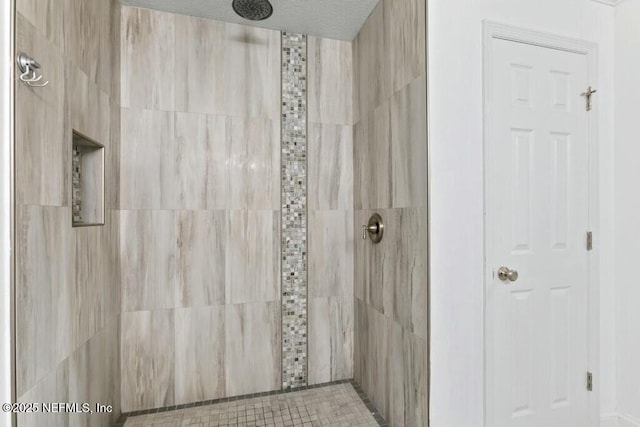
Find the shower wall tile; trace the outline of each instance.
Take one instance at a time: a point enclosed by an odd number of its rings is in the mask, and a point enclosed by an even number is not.
[[[367,374],[370,363],[369,354],[364,352],[368,347],[368,341],[367,336],[369,328],[369,323],[366,311],[366,305],[361,298],[354,294],[354,344],[353,370],[354,380],[364,388],[363,379]]]
[[[310,297],[309,304],[309,384],[319,384],[337,380],[353,378],[353,320],[354,304],[352,295],[341,297]]]
[[[406,209],[387,209],[379,211],[385,224],[385,234],[381,243],[374,245],[369,241],[358,239],[355,244],[355,276],[357,281],[361,281],[362,287],[356,286],[356,295],[376,310],[399,324],[408,331],[424,339],[428,339],[428,273],[427,269],[428,253],[427,226],[427,208],[408,208]],[[356,224],[365,223],[374,211],[356,211]]]
[[[370,287],[365,285],[371,281],[367,275],[369,273],[369,269],[364,267],[368,261],[365,258],[365,246],[358,241],[363,237],[359,234],[362,232],[362,226],[369,221],[368,220],[373,212],[357,210],[353,212],[353,219],[359,239],[354,241],[353,254],[354,252],[354,297],[362,301],[368,301],[368,288]]]
[[[354,127],[354,203],[355,209],[366,209],[387,208],[391,207],[392,200],[390,127],[389,102],[384,102],[381,106],[370,112],[364,114],[361,119]]]
[[[181,209],[224,209],[226,205],[226,171],[227,165],[225,153],[226,135],[226,122],[225,117],[220,116],[180,113],[176,113],[175,125],[176,139],[176,181],[179,185],[176,189],[177,198],[176,205]]]
[[[121,165],[120,155],[121,147],[121,113],[119,105],[115,101],[111,100],[110,105],[110,116],[111,131],[110,140],[105,149],[105,209],[120,209]]]
[[[119,358],[111,355],[111,351],[119,352],[118,317],[114,316],[103,329],[73,352],[46,375],[33,387],[18,398],[18,402],[87,402],[93,406],[96,402],[113,405],[114,409],[112,413],[75,414],[71,413],[34,413],[18,414],[19,426],[57,426],[61,427],[76,426],[106,426],[113,425],[120,413],[119,402]],[[115,375],[104,375],[110,371]]]
[[[175,105],[176,111],[213,114],[226,114],[225,94],[227,90],[230,98],[235,96],[234,92],[226,87],[224,75],[225,71],[226,27],[225,22],[204,19],[178,14],[175,18]]]
[[[348,42],[308,36],[308,121],[317,123],[349,125],[353,124],[353,95],[352,43]]]
[[[383,0],[376,7],[353,42],[353,59],[355,103],[354,108],[354,122],[358,121],[367,112],[379,106],[393,94],[426,72],[426,3],[422,0]]]
[[[121,389],[122,411],[125,412],[169,406],[175,405],[175,351],[174,347],[175,325],[175,317],[174,310],[156,310],[152,311],[122,312],[121,344]]]
[[[94,83],[90,81],[86,74],[70,62],[65,61],[65,94],[66,106],[65,111],[66,115],[65,122],[65,139],[69,144],[69,149],[72,139],[71,130],[75,130],[107,147],[111,144],[111,109],[109,96]]]
[[[105,210],[105,225],[100,228],[99,238],[103,240],[100,245],[101,251],[92,262],[94,266],[100,265],[104,272],[104,280],[102,283],[104,319],[107,321],[114,316],[119,315],[121,308],[121,289],[120,282],[121,278],[120,245],[120,212],[115,210]]]
[[[113,401],[114,417],[118,417],[122,412],[121,401],[122,403],[121,394],[121,369],[122,363],[121,356],[121,347],[122,343],[121,339],[122,333],[122,319],[120,313],[111,317],[114,319],[107,324],[108,332],[107,336],[109,353],[108,362],[108,373],[113,380],[112,385],[113,389],[110,401]]]
[[[107,387],[108,385],[109,394],[105,396],[103,401],[113,405],[113,412],[110,416],[110,421],[107,425],[113,425],[121,413],[121,400],[120,396],[121,392],[121,380],[120,376],[121,370],[120,349],[121,319],[119,313],[110,317],[106,324],[105,329],[106,350],[105,353],[106,368],[101,372],[96,370],[98,377],[105,376]]]
[[[353,43],[354,90],[355,94],[354,119],[362,119],[364,115],[378,106],[392,94],[391,87],[389,80],[389,63],[386,58],[386,50],[384,20],[384,5],[387,0],[383,0],[376,6]]]
[[[352,377],[354,350],[353,330],[354,240],[357,236],[357,229],[354,236],[353,195],[354,172],[353,163],[353,60],[352,43],[308,37],[308,121],[307,127],[308,183],[308,293],[309,297],[308,316],[308,359],[309,385]]]
[[[122,210],[121,247],[123,287],[122,306],[125,311],[150,310],[154,313],[175,308],[175,332],[166,348],[175,354],[175,372],[158,380],[157,389],[172,390],[175,403],[185,403],[237,394],[278,389],[280,378],[280,215],[280,32],[122,6],[122,90],[120,186],[119,204]],[[136,398],[132,400],[124,393],[122,399],[130,411],[163,404],[147,386],[135,389]],[[139,371],[151,371],[153,358],[137,360]],[[127,324],[132,327],[145,318],[137,317]],[[132,368],[123,358],[123,373]],[[232,365],[224,363],[229,356]]]
[[[18,393],[18,402],[24,403],[43,402],[69,402],[69,366],[68,359],[64,359],[56,368],[49,371],[36,386],[32,388],[23,394]],[[43,426],[54,427],[68,427],[70,424],[69,417],[69,413],[64,412],[58,413],[45,413],[41,411],[36,413],[17,413],[17,424],[21,427],[39,427]]]
[[[175,53],[175,15],[152,10],[132,7],[122,7],[121,46],[121,102],[123,108],[137,108],[170,111],[174,111]]]
[[[235,304],[255,302],[281,301],[279,278],[280,274],[279,211],[244,211],[228,211],[226,245],[226,304]]]
[[[225,358],[226,372],[225,376],[227,396],[235,396],[250,393],[281,389],[281,366],[280,355],[282,350],[281,333],[281,318],[280,301],[276,302],[230,305],[226,306],[225,321]]]
[[[426,73],[426,2],[422,0],[384,0],[384,30],[386,51],[384,56],[388,62],[387,70],[392,93],[404,88],[413,80]]]
[[[427,206],[427,138],[426,115],[426,76],[423,75],[382,103],[379,107],[363,116],[354,127],[354,195],[356,209],[393,208]]]
[[[176,215],[177,261],[177,299],[176,303],[178,307],[194,307],[225,304],[225,278],[227,243],[227,213],[223,211],[179,211]],[[239,268],[250,269],[249,264]]]
[[[409,408],[405,407],[405,392],[404,361],[403,328],[396,323],[389,323],[390,328],[389,333],[388,342],[390,353],[388,356],[386,364],[383,369],[387,378],[387,389],[384,398],[388,404],[386,412],[386,416],[390,423],[394,425],[406,425],[405,414]]]
[[[226,149],[227,177],[226,182],[227,208],[232,209],[267,210],[280,210],[280,126],[270,119],[252,118],[228,117],[226,125]]]
[[[360,356],[355,359],[355,379],[366,389],[371,390],[369,395],[376,403],[390,425],[405,426],[419,426],[428,425],[427,403],[428,365],[427,341],[408,332],[398,324],[390,320],[375,310],[365,305],[362,301],[356,300],[356,329],[362,332],[356,334],[356,347]]]
[[[392,206],[396,208],[409,207],[427,207],[428,194],[426,182],[428,177],[427,162],[427,120],[426,101],[426,74],[423,75],[392,96],[390,103],[390,131],[392,182]]]
[[[176,263],[177,249],[175,231],[175,213],[171,211],[158,211],[140,210],[138,211],[121,211],[121,276],[123,293],[122,311],[156,310],[175,307],[176,289]]]
[[[110,93],[112,85],[112,71],[111,64],[113,51],[111,45],[112,20],[113,16],[111,12],[114,0],[65,0],[64,17],[65,55],[87,75],[92,83],[96,83],[105,93]]]
[[[366,391],[367,395],[385,417],[389,413],[388,389],[390,382],[387,361],[392,351],[389,342],[390,331],[393,322],[385,321],[385,317],[372,307],[356,299],[355,324],[356,349],[359,349],[354,358],[355,364],[355,379],[362,387]]]
[[[17,13],[16,26],[16,50],[26,52],[38,60],[46,72],[46,78],[51,82],[47,87],[31,88],[16,80],[16,118],[15,122],[16,140],[15,166],[16,170],[16,203],[52,206],[67,206],[70,202],[70,168],[71,152],[64,138],[64,69],[62,52],[48,41],[21,15]]]
[[[355,277],[361,290],[355,294],[362,297],[365,302],[380,313],[390,315],[391,306],[393,299],[393,283],[388,283],[382,275],[387,267],[397,259],[392,252],[395,248],[395,240],[398,230],[392,230],[390,225],[389,210],[382,211],[356,211],[356,224],[366,224],[371,215],[377,212],[382,216],[385,226],[385,235],[382,242],[373,246],[369,240],[361,240],[355,243],[354,247],[355,259]],[[391,253],[394,258],[388,261],[384,257]],[[387,261],[383,266],[382,261]]]
[[[308,123],[308,197],[309,209],[314,210],[349,210],[353,208],[353,126],[310,123]]]
[[[112,211],[106,211],[105,226],[73,228],[70,233],[72,249],[74,256],[74,268],[72,274],[69,316],[71,339],[71,348],[75,349],[106,327],[106,322],[120,311],[119,300],[119,255],[118,238],[119,226],[118,215]]]
[[[112,100],[116,105],[120,106],[121,102],[121,36],[122,24],[121,26],[122,10],[123,7],[119,1],[115,0],[111,0],[111,5],[110,38],[109,45],[111,56],[110,62],[111,84],[109,94]]]
[[[390,250],[396,257],[395,261],[386,272],[385,283],[393,283],[393,296],[391,302],[385,301],[385,307],[390,307],[385,313],[392,313],[394,321],[398,323],[408,332],[427,338],[427,332],[428,307],[427,303],[428,287],[428,275],[427,264],[428,260],[427,221],[427,210],[423,208],[389,210],[388,219],[389,226],[397,231],[397,236],[394,240],[395,244]],[[392,260],[393,256],[385,256],[385,260],[388,258]]]
[[[227,23],[225,26],[224,83],[228,93],[225,94],[225,114],[233,116],[246,117],[257,117],[268,118],[278,122],[280,118],[280,52],[281,44],[279,31],[236,24]]]
[[[108,249],[103,247],[106,243],[106,239],[103,239],[103,227],[83,227],[72,229],[71,236],[75,244],[73,248],[75,255],[74,280],[72,281],[70,314],[71,318],[71,343],[75,349],[98,332],[104,326],[106,306],[104,307],[106,289],[109,279],[108,275],[109,265],[100,258],[102,254],[107,253]]]
[[[348,211],[309,211],[308,242],[309,267],[308,272],[308,292],[310,297],[335,297],[340,296],[344,297],[353,295],[353,273],[354,269],[353,258],[354,234],[352,212]]]
[[[176,189],[175,176],[176,154],[174,138],[175,124],[175,118],[173,113],[148,110],[130,109],[122,109],[121,122],[122,131],[121,154],[121,184],[120,201],[122,209],[173,209],[175,205],[175,195]]]
[[[428,425],[429,422],[428,403],[429,365],[428,339],[421,338],[404,330],[403,332],[402,355],[403,359],[404,399],[403,405],[404,413],[404,421],[405,425]]]
[[[64,27],[58,23],[63,22],[64,10],[66,0],[16,0],[16,11],[44,36],[44,37],[61,51],[64,51]]]
[[[120,204],[122,208],[121,245],[124,311],[175,309],[175,329],[172,344],[166,348],[175,354],[175,372],[158,380],[157,389],[173,391],[176,403],[278,389],[282,386],[281,245],[281,126],[281,32],[122,6],[122,71],[130,77],[122,81],[121,180]],[[353,77],[351,44],[317,39],[312,59],[316,93],[309,96],[316,109],[317,122],[312,125],[309,155],[314,163],[309,176],[309,215],[318,220],[310,225],[318,235],[316,248],[311,247],[317,285],[308,292],[317,292],[318,316],[335,316],[331,324],[317,323],[318,330],[308,340],[316,340],[319,355],[317,378],[350,378],[353,344],[352,287],[353,190],[352,81]],[[122,400],[133,410],[143,409],[152,400],[143,386],[133,402],[123,393]],[[303,157],[286,166],[299,167],[306,158],[305,147],[296,146],[291,155]],[[306,230],[306,219],[290,216],[296,232]],[[294,134],[301,119],[306,126],[306,114],[285,122]],[[138,361],[141,372],[149,371],[153,358]],[[301,85],[287,86],[291,93],[306,95]],[[344,99],[336,103],[326,93],[344,93]],[[328,343],[334,348],[326,355],[318,346]],[[300,314],[307,321],[306,304]],[[123,373],[130,367],[123,358]],[[307,73],[296,72],[303,79]]]
[[[119,25],[117,1],[17,0],[17,49],[32,56],[41,63],[44,79],[51,81],[47,87],[30,88],[16,80],[16,212],[17,368],[18,398],[24,402],[59,402],[97,400],[115,405],[115,413],[91,418],[61,414],[18,415],[21,426],[111,425],[119,412],[119,332],[120,290],[118,214],[107,210],[104,227],[72,229],[70,199],[71,130],[75,129],[104,144],[109,154],[113,133],[112,115],[115,111],[119,117],[119,100],[109,98],[113,87],[119,86],[120,66],[111,68],[120,43],[112,47],[115,16]],[[106,173],[108,182],[113,182],[120,149],[108,155]],[[112,192],[107,198],[112,208],[116,204]]]
[[[117,363],[118,357],[112,357],[109,351],[117,351],[117,318],[113,317],[108,327],[103,329],[81,346],[68,358],[69,370],[69,402],[87,402],[94,408],[97,403],[115,405],[114,396],[118,395],[114,389],[119,388],[117,379],[112,375],[104,375],[104,372],[120,372]],[[71,413],[69,417],[69,425],[86,427],[113,425],[118,415],[111,413],[75,414]]]
[[[223,305],[216,307],[208,307],[176,309],[175,314],[175,404],[182,404],[220,398],[225,397],[225,309]]]
[[[86,402],[94,406],[97,402],[113,405],[115,410],[111,413],[76,414],[70,413],[40,413],[18,414],[18,421],[20,426],[38,427],[43,426],[109,426],[114,424],[119,414],[119,357],[113,357],[111,352],[115,351],[119,354],[118,316],[113,316],[104,328],[80,346],[39,381],[35,386],[18,398],[18,402]],[[105,372],[114,374],[105,376]]]
[[[366,223],[373,212],[380,213],[386,226],[383,241],[376,244],[356,238],[354,242],[354,288],[355,304],[354,327],[354,376],[391,426],[427,425],[428,421],[428,257],[427,179],[428,175],[426,109],[426,6],[423,0],[382,0],[368,19],[353,44],[353,58],[355,103],[354,108],[354,220],[356,227]]]
[[[20,396],[30,389],[70,353],[72,274],[74,262],[70,234],[71,214],[69,208],[30,206],[18,206],[16,212],[16,233],[20,237],[16,255],[16,296],[18,307],[16,311],[16,327],[19,332],[16,337],[17,367],[17,394]]]

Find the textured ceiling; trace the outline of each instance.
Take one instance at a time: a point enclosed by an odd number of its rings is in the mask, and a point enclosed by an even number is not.
[[[354,39],[364,22],[378,2],[378,0],[270,0],[274,9],[273,15],[268,20],[255,22],[246,20],[236,15],[231,6],[232,0],[121,0],[122,4],[130,5],[176,13],[235,23],[239,23],[284,31],[303,33],[323,37],[350,41]]]

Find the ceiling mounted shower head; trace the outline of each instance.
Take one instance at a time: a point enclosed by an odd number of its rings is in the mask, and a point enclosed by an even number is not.
[[[233,0],[232,7],[237,14],[243,18],[254,21],[260,21],[269,18],[273,12],[273,8],[271,4],[268,0]]]

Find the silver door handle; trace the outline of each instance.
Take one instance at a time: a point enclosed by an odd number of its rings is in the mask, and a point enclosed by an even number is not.
[[[510,269],[507,267],[500,267],[498,271],[498,278],[502,281],[506,281],[515,282],[518,278],[518,272],[515,270]]]

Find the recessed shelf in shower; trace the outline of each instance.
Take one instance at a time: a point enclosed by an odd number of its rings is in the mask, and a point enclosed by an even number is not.
[[[73,130],[72,153],[72,225],[75,227],[104,225],[104,146],[97,142]]]

